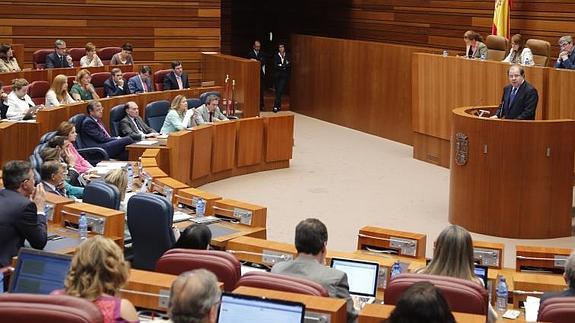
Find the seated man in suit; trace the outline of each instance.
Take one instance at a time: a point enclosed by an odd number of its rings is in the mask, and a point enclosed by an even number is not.
[[[218,96],[214,95],[208,95],[206,99],[206,103],[195,109],[197,115],[196,122],[199,124],[210,123],[212,122],[228,120],[228,119],[220,110],[218,106],[219,102]]]
[[[139,74],[130,78],[128,81],[128,87],[131,94],[142,93],[153,92],[154,90],[152,80],[151,81],[152,69],[148,66],[142,66],[139,71]]]
[[[64,170],[60,162],[55,160],[45,161],[41,166],[40,172],[43,186],[46,192],[49,193],[55,194],[60,196],[67,197],[66,191],[64,185],[65,179]]]
[[[537,90],[530,85],[524,78],[524,68],[518,65],[514,65],[509,68],[508,73],[510,84],[505,87],[503,93],[501,103],[496,113],[497,114],[491,118],[527,120],[535,120],[535,112],[538,101],[538,95]]]
[[[188,78],[187,74],[183,72],[183,67],[181,61],[171,61],[172,71],[165,75],[163,82],[163,90],[175,90],[189,88]]]
[[[541,303],[551,298],[560,297],[575,297],[575,251],[570,254],[570,255],[566,261],[565,266],[565,270],[563,275],[564,279],[567,284],[568,288],[561,292],[548,292],[543,294],[541,298]]]
[[[104,82],[104,97],[110,97],[130,94],[128,87],[123,78],[123,71],[119,68],[113,68],[111,71],[111,77]]]
[[[0,242],[0,267],[10,266],[11,258],[17,254],[19,249],[24,245],[26,239],[32,247],[36,249],[43,249],[47,241],[47,232],[46,217],[44,212],[45,208],[45,192],[43,186],[39,184],[35,186],[34,174],[29,162],[23,161],[8,161],[4,166],[2,172],[2,178],[5,189],[0,190]]]
[[[573,41],[572,36],[568,35],[560,38],[559,40],[560,52],[557,60],[555,66],[556,68],[575,69],[575,54]]]
[[[55,51],[47,55],[45,63],[45,68],[69,68],[73,67],[73,62],[71,56],[67,54],[66,47],[66,43],[62,40],[56,40],[54,44],[55,48]]]
[[[82,124],[82,133],[81,135],[85,144],[89,147],[102,147],[108,154],[112,158],[123,160],[128,160],[128,155],[125,147],[135,142],[130,137],[116,138],[111,137],[101,121],[104,109],[99,101],[94,100],[88,103],[87,108],[88,117],[85,118]]]
[[[215,275],[211,272],[205,269],[197,269],[185,272],[181,274],[173,281],[170,291],[170,299],[168,313],[170,320],[175,323],[200,322],[215,323],[217,319],[219,303],[221,295],[221,291],[218,285],[218,281]]]
[[[333,268],[325,266],[325,257],[327,253],[327,245],[328,235],[326,226],[317,219],[309,218],[302,221],[297,225],[295,235],[295,244],[297,252],[297,257],[293,260],[278,263],[272,267],[272,273],[284,274],[311,280],[321,284],[327,291],[330,297],[342,298],[347,299],[347,304],[348,322],[354,322],[356,318],[357,314],[354,309],[352,300],[349,293],[349,287],[346,273]]]
[[[126,112],[126,116],[120,121],[120,136],[130,136],[133,140],[138,141],[148,137],[153,137],[159,135],[154,129],[145,124],[141,117],[139,115],[139,110],[138,106],[135,102],[131,101],[124,105],[124,111]]]

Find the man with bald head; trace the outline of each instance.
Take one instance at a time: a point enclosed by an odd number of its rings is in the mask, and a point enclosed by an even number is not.
[[[153,137],[159,134],[155,130],[147,125],[142,119],[139,114],[139,108],[137,104],[133,101],[129,101],[124,105],[124,109],[127,115],[120,121],[120,136],[124,137],[129,136],[136,141],[142,140],[149,137]]]
[[[504,89],[501,102],[496,114],[495,118],[506,119],[529,120],[535,120],[535,113],[538,101],[538,95],[537,90],[530,85],[525,79],[525,70],[519,65],[513,65],[508,69],[509,84]]]
[[[187,323],[200,322],[215,323],[217,318],[218,309],[221,293],[216,276],[210,271],[203,269],[198,269],[180,274],[176,280],[172,283],[170,295],[170,302],[168,312],[170,319],[175,323]]]

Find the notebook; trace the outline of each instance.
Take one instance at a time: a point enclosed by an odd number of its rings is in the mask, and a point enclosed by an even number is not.
[[[218,313],[218,323],[292,323],[304,323],[305,305],[298,302],[285,301],[245,295],[224,293],[221,298],[221,301]]]
[[[375,301],[377,290],[377,282],[379,271],[379,265],[378,263],[347,259],[337,258],[332,258],[331,263],[331,268],[337,269],[346,273],[348,278],[349,290],[354,302],[354,306],[358,309],[362,309],[365,304],[369,304]]]
[[[21,248],[18,255],[15,269],[10,282],[9,292],[12,293],[50,294],[52,291],[64,288],[64,281],[69,269],[72,257],[69,255],[58,254],[29,248]]]

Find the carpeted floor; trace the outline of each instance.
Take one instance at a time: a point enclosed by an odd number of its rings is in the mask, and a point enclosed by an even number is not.
[[[449,170],[413,159],[412,147],[301,115],[295,113],[295,146],[290,168],[241,176],[205,185],[201,189],[230,198],[267,206],[268,239],[286,242],[293,242],[295,227],[300,220],[309,217],[319,218],[327,225],[329,234],[328,248],[343,251],[353,251],[356,247],[358,230],[367,224],[400,230],[427,234],[427,256],[431,258],[433,242],[441,230],[448,224]],[[504,267],[515,267],[515,245],[520,244],[574,248],[575,237],[543,240],[516,240],[473,234],[473,239],[506,243]]]

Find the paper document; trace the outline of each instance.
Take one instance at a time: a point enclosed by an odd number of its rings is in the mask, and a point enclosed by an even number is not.
[[[137,144],[142,145],[153,145],[158,143],[158,141],[156,140],[144,140],[137,142]]]

